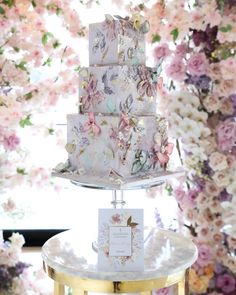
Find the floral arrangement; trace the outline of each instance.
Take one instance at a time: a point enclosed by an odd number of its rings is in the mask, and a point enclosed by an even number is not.
[[[60,135],[51,122],[42,117],[38,118],[37,115],[54,110],[59,98],[67,98],[72,94],[77,94],[77,69],[79,64],[78,53],[61,39],[61,34],[56,35],[49,31],[50,18],[57,17],[61,25],[68,37],[79,38],[85,35],[85,30],[82,26],[77,12],[72,7],[70,1],[59,1],[55,2],[45,1],[24,1],[20,0],[12,1],[0,1],[0,25],[1,29],[0,44],[0,141],[1,145],[0,152],[0,174],[1,192],[23,184],[32,185],[36,184],[40,186],[44,183],[49,183],[50,170],[34,163],[30,157],[23,137],[37,137],[44,141],[46,137],[55,137],[55,145],[60,141],[56,137]],[[10,204],[6,202],[3,208],[10,211],[16,207],[11,199]]]
[[[20,261],[20,256],[24,242],[24,237],[17,233],[13,233],[9,240],[10,241],[4,241],[2,236],[0,236],[0,293],[3,295],[10,295],[37,294],[43,294],[47,295],[52,294],[45,287],[45,278],[41,272],[42,271],[30,272],[31,265],[24,263]]]
[[[34,161],[37,157],[31,155],[29,143],[37,139],[43,147],[46,138],[54,138],[55,146],[61,143],[60,130],[55,130],[53,119],[50,121],[44,114],[54,110],[59,100],[64,99],[77,94],[77,87],[79,60],[77,51],[67,44],[64,37],[68,36],[67,40],[72,38],[78,42],[79,38],[84,37],[86,33],[85,29],[81,24],[78,13],[72,5],[71,1],[25,0],[5,0],[0,2],[0,131],[0,191],[1,195],[0,204],[3,210],[13,215],[19,210],[13,198],[8,199],[9,194],[4,195],[8,190],[22,185],[42,187],[51,184],[50,180],[51,168]],[[28,278],[32,272],[29,266],[19,261],[20,250],[23,244],[23,236],[12,235],[11,243],[0,241],[0,294],[19,294],[43,294],[43,291],[34,290],[34,281],[29,282]],[[50,30],[55,27],[54,22],[58,22],[63,30],[63,35],[59,30],[57,34]],[[95,1],[79,1],[83,4],[90,5]],[[53,26],[49,24],[53,22]]]
[[[178,202],[182,219],[182,223],[198,247],[199,255],[190,272],[190,294],[231,295],[236,294],[236,265],[235,252],[236,248],[235,221],[236,180],[236,50],[236,1],[222,0],[191,1],[183,0],[163,1],[159,0],[150,9],[146,9],[152,32],[149,37],[155,46],[154,55],[158,69],[161,73],[159,80],[158,89],[161,100],[161,107],[169,119],[169,129],[172,137],[176,139],[180,159],[187,171],[187,178],[181,180],[173,186],[173,193]],[[231,228],[226,232],[225,227]]]

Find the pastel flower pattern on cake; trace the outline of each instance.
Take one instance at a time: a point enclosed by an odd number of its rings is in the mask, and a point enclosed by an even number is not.
[[[98,90],[97,85],[98,82],[96,78],[92,75],[90,75],[88,80],[83,82],[82,88],[84,89],[86,94],[82,96],[81,97],[81,103],[84,110],[88,110],[91,106],[95,106],[95,105],[100,103],[104,98],[104,94],[102,91]]]

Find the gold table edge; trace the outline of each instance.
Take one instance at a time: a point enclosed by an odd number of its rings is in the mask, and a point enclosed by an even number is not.
[[[161,277],[154,279],[126,281],[118,281],[102,280],[90,278],[82,278],[78,276],[64,273],[57,271],[53,268],[48,265],[43,260],[43,266],[45,271],[49,277],[60,284],[68,286],[74,288],[78,288],[85,291],[95,292],[112,293],[129,293],[150,291],[159,289],[173,285],[183,280],[184,280],[186,270],[185,269],[176,273],[167,276]]]

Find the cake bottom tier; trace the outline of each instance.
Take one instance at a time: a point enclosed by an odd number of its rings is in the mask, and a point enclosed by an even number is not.
[[[104,177],[114,175],[125,178],[144,174],[153,171],[160,172],[165,171],[168,160],[168,150],[167,127],[166,120],[159,116],[147,116],[131,117],[123,114],[119,116],[105,115],[89,113],[90,114],[71,114],[67,116],[67,142],[66,149],[69,155],[69,159],[70,167],[79,174],[95,176],[99,175]]]

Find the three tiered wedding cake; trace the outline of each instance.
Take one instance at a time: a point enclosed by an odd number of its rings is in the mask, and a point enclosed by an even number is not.
[[[91,24],[89,28],[89,56],[90,66],[82,68],[79,73],[79,113],[67,115],[67,142],[66,149],[69,155],[69,164],[72,170],[80,174],[91,176],[104,176],[115,175],[125,178],[140,175],[154,171],[159,172],[165,171],[172,145],[168,143],[166,120],[156,113],[156,98],[157,78],[154,70],[145,66],[145,41],[144,34],[147,28],[147,22],[138,23],[131,18],[125,18],[106,16],[105,21],[101,23]]]

